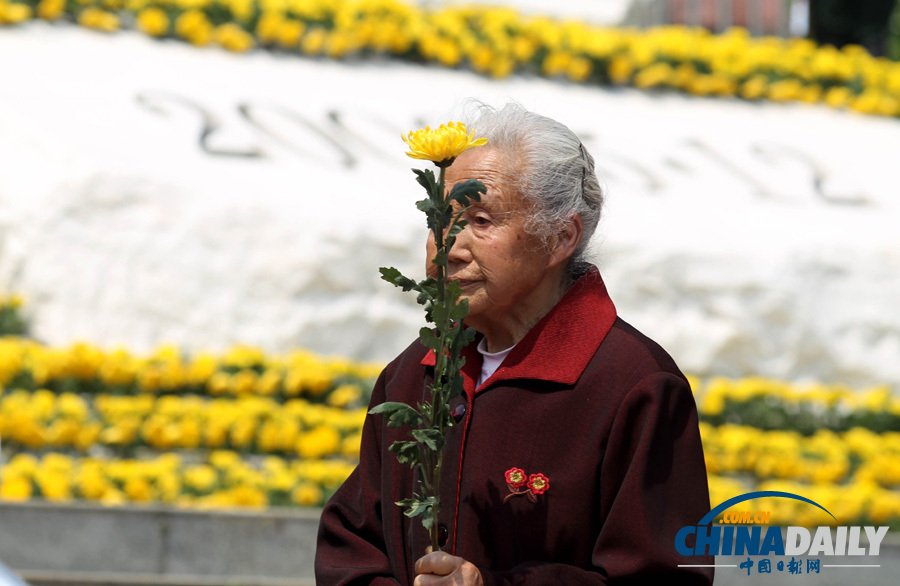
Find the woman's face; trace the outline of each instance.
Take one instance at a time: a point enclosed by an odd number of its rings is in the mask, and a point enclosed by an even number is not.
[[[455,183],[477,178],[485,184],[487,191],[480,202],[473,203],[463,218],[469,223],[458,236],[449,256],[449,279],[459,279],[464,298],[468,299],[470,312],[465,321],[470,326],[483,333],[510,319],[515,319],[546,308],[537,308],[543,301],[537,293],[550,277],[558,281],[559,276],[548,272],[552,256],[540,239],[525,232],[524,225],[530,208],[515,191],[512,171],[501,151],[482,147],[464,152],[447,170],[445,179],[448,192]],[[427,273],[435,277],[436,269],[432,262],[435,252],[433,240],[429,236],[427,251]]]

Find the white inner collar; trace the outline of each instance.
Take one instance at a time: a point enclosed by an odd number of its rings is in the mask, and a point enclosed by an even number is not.
[[[480,387],[483,382],[491,377],[515,346],[515,345],[500,351],[492,353],[487,351],[486,338],[482,338],[477,347],[477,351],[482,355],[483,361],[478,381],[476,387]]]

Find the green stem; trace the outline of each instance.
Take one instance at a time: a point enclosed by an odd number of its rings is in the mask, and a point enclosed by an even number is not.
[[[445,381],[447,366],[447,358],[444,350],[447,344],[447,334],[449,330],[449,318],[445,318],[442,323],[436,324],[438,329],[438,336],[442,343],[441,350],[436,357],[436,361],[430,427],[438,430],[443,438],[444,434],[443,410]],[[434,238],[438,253],[445,249],[445,228],[442,223],[443,209],[446,204],[445,199],[445,167],[440,168],[436,195],[439,197],[437,218],[434,227]],[[446,304],[447,294],[447,262],[437,263],[437,304],[442,305]],[[436,454],[435,466],[431,469],[431,488],[435,503],[440,502],[440,486],[442,451]],[[430,533],[433,551],[440,550],[438,539],[438,508],[437,504],[432,509],[433,518]]]
[[[432,524],[430,532],[432,551],[435,552],[442,550],[439,544],[439,537],[438,506],[436,505],[432,507],[432,516],[433,514]],[[434,474],[436,483],[435,488],[435,494],[436,502],[439,502],[439,485],[441,472],[442,456],[442,450],[437,457],[437,463],[434,469]]]

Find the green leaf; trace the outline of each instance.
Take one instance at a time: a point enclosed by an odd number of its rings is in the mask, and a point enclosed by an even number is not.
[[[436,187],[436,182],[434,174],[430,169],[421,170],[419,169],[411,169],[416,174],[418,183],[425,188],[429,195],[433,195]]]
[[[424,327],[420,329],[420,335],[422,343],[427,347],[437,352],[440,351],[442,346],[441,341],[431,328]]]
[[[379,270],[382,279],[399,287],[401,287],[404,292],[412,290],[420,291],[419,285],[413,280],[401,274],[398,269],[391,267],[381,267]]]
[[[436,452],[443,448],[444,442],[444,438],[440,431],[435,429],[418,429],[412,431],[411,434],[418,442],[423,444],[431,450]]]
[[[402,507],[407,508],[411,508],[418,504],[421,499],[416,492],[413,497],[400,500],[395,502],[396,505]]]
[[[394,503],[399,506],[408,508],[403,514],[410,518],[425,515],[422,521],[424,526],[427,520],[426,530],[430,527],[433,522],[432,509],[436,506],[440,507],[438,501],[433,497],[422,498],[415,494],[414,497],[401,500]]]
[[[436,279],[432,277],[428,277],[419,283],[419,294],[417,297],[417,302],[421,305],[426,306],[426,313],[430,313],[429,303],[433,302],[436,298],[438,293],[438,288]]]
[[[423,290],[424,291],[420,291],[417,297],[417,303],[421,305],[426,305],[432,302],[433,298],[428,292]]]
[[[451,399],[461,394],[464,390],[464,382],[462,377],[454,377],[451,382],[450,390],[449,394],[448,399]]]
[[[471,201],[480,202],[481,194],[486,193],[486,188],[483,183],[476,179],[471,179],[464,182],[455,184],[452,189],[447,201],[457,201],[461,206],[465,207],[469,205]]]
[[[408,463],[411,469],[420,462],[421,455],[418,442],[413,441],[394,441],[389,448],[392,453],[396,454],[398,462],[402,464]]]
[[[450,317],[451,321],[458,321],[464,319],[468,314],[468,309],[467,305],[461,302],[454,305],[451,309],[450,313]]]
[[[441,220],[441,225],[444,227],[449,227],[453,216],[453,211],[451,207],[448,206],[442,210],[437,210],[442,213],[440,214]]]
[[[429,505],[424,512],[423,510],[424,515],[421,520],[422,523],[425,530],[430,532],[433,526],[434,522],[434,516],[432,512],[434,505]]]
[[[448,259],[448,252],[445,250],[438,250],[435,254],[433,261],[432,259],[433,264],[438,265],[442,264],[446,266]]]
[[[454,301],[458,299],[462,295],[462,290],[458,280],[454,279],[448,283],[447,290],[447,298]]]
[[[428,508],[428,504],[421,499],[418,495],[414,495],[412,498],[403,499],[394,503],[407,509],[404,513],[407,517],[413,518],[426,512]]]
[[[434,322],[440,326],[445,323],[449,314],[449,309],[443,304],[435,304],[432,311],[432,315]]]
[[[450,320],[454,322],[459,321],[466,317],[469,311],[467,299],[457,302],[462,293],[462,291],[458,281],[454,280],[449,283],[448,288],[448,301],[451,305],[449,312]]]
[[[432,198],[426,198],[416,202],[416,206],[418,209],[426,214],[428,228],[433,232],[435,229],[435,219],[440,216],[440,211],[436,206]]]
[[[385,402],[376,406],[369,410],[369,414],[385,414],[389,419],[387,425],[391,428],[399,428],[405,425],[406,426],[414,427],[420,425],[422,421],[421,415],[412,407],[406,403],[398,402]]]
[[[423,292],[427,292],[431,298],[437,297],[438,285],[437,280],[433,277],[428,277],[419,283],[420,287]]]
[[[454,242],[456,236],[461,232],[468,223],[464,220],[460,220],[453,223],[448,233],[447,238],[448,242],[452,239]],[[452,246],[452,244],[447,244],[448,248]]]

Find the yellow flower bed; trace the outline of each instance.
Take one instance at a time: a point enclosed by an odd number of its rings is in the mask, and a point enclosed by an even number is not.
[[[256,453],[279,453],[311,458],[339,455],[352,458],[358,457],[359,435],[366,413],[366,407],[347,409],[309,402],[303,399],[291,399],[282,404],[265,397],[244,397],[236,399],[209,399],[197,396],[165,396],[157,398],[151,395],[123,396],[101,394],[88,401],[74,393],[56,394],[46,389],[30,392],[19,389],[0,394],[0,435],[7,444],[34,450],[72,448],[84,452],[95,446],[106,446],[122,454],[122,448],[145,446],[159,450],[210,448],[229,448]],[[344,385],[332,391],[332,398],[349,389],[359,399],[360,391],[356,386]]]
[[[260,349],[244,346],[235,346],[221,357],[205,352],[187,359],[175,346],[163,346],[150,356],[137,356],[124,349],[106,351],[88,343],[77,343],[65,348],[52,348],[18,336],[0,337],[0,386],[68,387],[82,392],[105,391],[160,393],[198,393],[216,396],[249,396],[322,398],[344,380],[367,380],[376,377],[383,365],[355,362],[341,358],[324,358],[307,351],[297,350],[281,356],[266,356]],[[344,407],[358,398],[352,392],[344,390],[331,400]]]
[[[59,502],[82,499],[108,505],[141,504],[164,504],[178,507],[227,509],[241,507],[263,508],[270,506],[320,506],[354,469],[355,461],[340,459],[287,460],[274,456],[250,459],[232,451],[212,451],[203,459],[195,454],[164,454],[152,458],[111,460],[89,457],[74,457],[52,452],[40,456],[24,453],[14,456],[5,466],[0,482],[0,500],[15,502],[38,498]],[[711,503],[718,504],[732,497],[755,490],[782,491],[801,495],[823,505],[834,515],[833,519],[810,505],[790,499],[773,498],[755,499],[742,504],[741,509],[771,511],[770,523],[788,525],[845,525],[864,521],[878,524],[897,523],[900,518],[900,493],[859,477],[847,484],[807,483],[788,480],[772,480],[757,482],[710,473],[709,480]]]
[[[755,428],[728,424],[715,427],[701,422],[701,432],[708,471],[712,474],[729,473],[747,473],[761,480],[782,479],[828,485],[849,481],[853,483],[874,483],[887,487],[900,487],[900,432],[891,432],[878,434],[866,429],[856,428],[841,434],[822,429],[812,436],[805,437],[794,431],[763,431]]]
[[[894,395],[886,384],[862,390],[854,390],[845,385],[826,385],[818,383],[794,383],[761,377],[748,377],[741,379],[730,379],[722,377],[714,377],[704,383],[695,377],[691,377],[691,384],[698,399],[698,408],[701,414],[707,416],[716,416],[722,413],[728,400],[740,403],[746,403],[755,399],[795,406],[806,406],[819,409],[833,409],[843,412],[849,412],[862,409],[873,411],[881,411],[900,416],[900,397]]]
[[[352,471],[358,458],[368,393],[381,365],[363,364],[340,358],[324,358],[302,350],[271,356],[258,349],[239,345],[220,355],[204,353],[191,357],[168,345],[145,357],[121,349],[108,351],[84,342],[63,348],[48,347],[19,336],[0,337],[0,436],[3,440],[0,500],[16,501],[37,498],[58,501],[85,499],[106,504],[148,503],[211,508],[321,505]],[[886,385],[856,392],[842,385],[796,384],[757,377],[738,379],[688,377],[698,400],[712,505],[753,490],[789,491],[821,503],[835,515],[837,522],[814,507],[789,499],[767,498],[743,506],[771,512],[770,523],[807,525],[859,523],[900,524],[900,401]],[[21,297],[0,297],[0,314],[17,321]],[[761,423],[753,426],[734,423],[755,418]]]
[[[51,452],[39,457],[24,453],[16,455],[4,466],[0,487],[0,500],[22,501],[37,497],[56,502],[84,499],[108,505],[119,505],[127,503],[165,503],[180,507],[202,508],[265,507],[272,505],[288,505],[309,506],[318,505],[345,480],[355,466],[354,462],[337,459],[323,460],[317,459],[288,461],[275,456],[264,457],[253,465],[234,451],[213,451],[204,459],[190,458],[191,455],[165,454],[154,458],[110,460],[87,457],[78,458]]]
[[[475,6],[435,9],[389,0],[0,0],[0,24],[17,24],[35,17],[53,21],[65,16],[86,27],[109,32],[117,30],[127,21],[149,36],[178,38],[200,47],[212,43],[239,53],[259,46],[306,55],[333,58],[379,54],[449,67],[464,67],[498,79],[514,73],[528,73],[580,83],[625,84],[648,90],[663,88],[701,96],[733,96],[748,100],[818,103],[872,115],[900,116],[900,64],[871,56],[861,46],[821,47],[806,39],[752,38],[745,29],[733,29],[717,36],[702,29],[670,26],[646,30],[601,27],[586,23],[525,16],[509,8]]]
[[[808,436],[823,430],[846,431],[855,428],[863,428],[879,432],[900,431],[900,399],[886,384],[866,389],[852,390],[844,385],[798,384],[758,377],[749,377],[737,380],[715,377],[704,383],[694,379],[691,386],[695,391],[701,419],[713,424],[734,423],[770,430],[794,430]]]
[[[775,525],[794,525],[810,527],[825,525],[875,524],[880,525],[890,524],[896,527],[900,521],[900,492],[884,488],[876,483],[860,480],[845,484],[830,484],[826,483],[812,484],[787,480],[772,480],[756,483],[742,481],[738,479],[710,474],[709,479],[710,499],[713,506],[736,496],[753,491],[778,491],[800,495],[822,505],[833,514],[833,518],[814,506],[792,499],[771,497],[748,500],[740,504],[740,511],[767,511],[771,513],[769,523]]]

